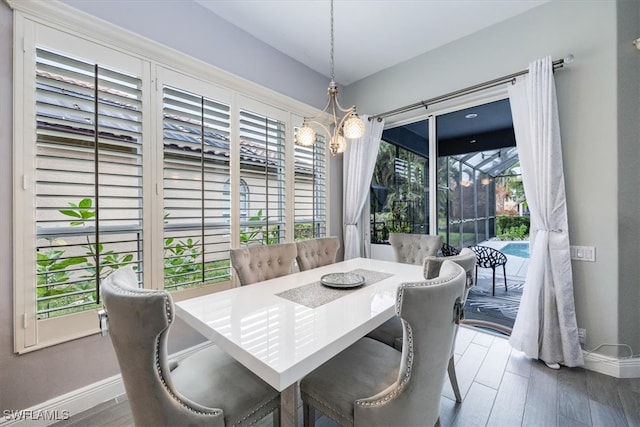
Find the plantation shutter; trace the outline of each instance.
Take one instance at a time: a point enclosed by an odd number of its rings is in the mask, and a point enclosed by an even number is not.
[[[36,146],[35,171],[37,318],[43,319],[95,308],[99,301],[99,281],[115,269],[132,264],[142,276],[142,85],[140,77],[38,48],[36,52]]]
[[[301,240],[322,237],[326,236],[326,145],[324,136],[318,135],[315,144],[309,147],[295,145],[294,160],[295,169],[294,188],[294,211],[295,225],[294,240]]]
[[[275,244],[285,241],[285,125],[283,121],[245,110],[240,110],[239,136],[240,140],[240,177],[247,185],[249,189],[248,207],[249,215],[248,221],[240,221],[240,245],[261,244]]]
[[[228,185],[230,174],[230,109],[228,105],[174,87],[165,87],[163,91],[164,215],[164,266],[165,290],[176,290],[204,285],[230,279],[229,249],[230,245],[230,220],[229,216],[230,194]]]

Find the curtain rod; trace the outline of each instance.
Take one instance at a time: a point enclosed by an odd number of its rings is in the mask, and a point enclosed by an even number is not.
[[[369,117],[369,121],[375,118],[379,121],[384,118],[414,110],[420,108],[428,108],[429,105],[445,101],[469,94],[501,85],[510,81],[513,83],[516,77],[527,74],[529,70],[523,70],[495,79],[442,95],[402,107],[382,113],[377,114]],[[568,55],[567,57],[553,61],[553,69],[560,68],[573,61],[573,55]]]

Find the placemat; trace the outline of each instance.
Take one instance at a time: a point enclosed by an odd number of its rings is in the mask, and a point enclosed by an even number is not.
[[[327,287],[323,285],[318,281],[314,282],[276,294],[278,296],[299,304],[312,308],[316,308],[327,303],[344,296],[361,288],[385,279],[392,276],[393,274],[363,269],[356,269],[349,272],[361,275],[365,278],[365,282],[361,287],[346,289],[339,289]]]

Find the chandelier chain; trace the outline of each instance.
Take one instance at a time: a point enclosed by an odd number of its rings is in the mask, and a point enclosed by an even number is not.
[[[311,128],[310,124],[312,123],[322,128],[329,139],[329,148],[332,154],[337,154],[345,151],[347,144],[347,139],[355,139],[360,138],[364,135],[365,125],[361,118],[357,115],[355,105],[348,108],[343,108],[338,101],[338,89],[335,79],[335,70],[334,47],[335,43],[334,34],[334,0],[330,0],[330,54],[331,80],[327,91],[328,99],[327,103],[323,110],[316,117],[305,117],[302,126],[297,130],[295,138],[296,144],[306,147],[312,146],[316,140],[316,132]],[[323,120],[318,120],[325,113],[331,114],[333,123],[323,123]],[[339,112],[345,113],[343,117],[339,118]]]
[[[330,56],[331,78],[331,82],[335,81],[334,62],[334,2],[335,1],[331,0],[330,5],[330,23],[331,21],[330,28]]]

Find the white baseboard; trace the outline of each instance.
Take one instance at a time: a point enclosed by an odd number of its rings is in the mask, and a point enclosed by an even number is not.
[[[114,376],[75,390],[24,410],[13,411],[4,411],[0,416],[0,427],[16,426],[25,427],[43,427],[76,415],[107,401],[114,400],[126,393],[120,374]],[[171,360],[175,359],[179,360],[201,349],[210,346],[211,342],[205,342],[176,353],[170,356]]]
[[[590,353],[584,352],[585,365],[585,369],[597,372],[619,378],[640,378],[640,358],[621,359],[596,353]]]
[[[120,374],[111,377],[70,392],[24,410],[9,412],[5,411],[2,415],[1,427],[12,426],[28,427],[46,426],[87,410],[95,406],[124,394],[124,386]]]

